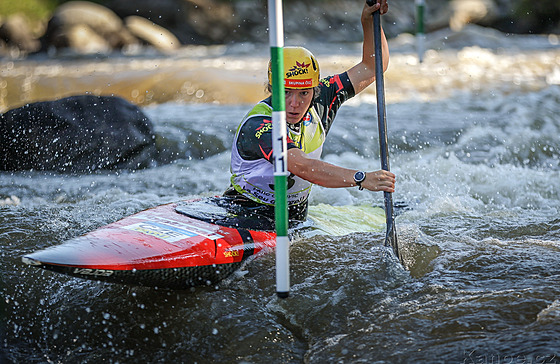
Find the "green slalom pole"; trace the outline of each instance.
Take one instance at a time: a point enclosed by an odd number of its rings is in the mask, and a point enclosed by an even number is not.
[[[276,289],[278,297],[285,298],[289,297],[290,283],[289,250],[290,243],[288,236],[287,180],[288,175],[287,160],[287,132],[285,108],[285,96],[283,76],[283,53],[284,41],[282,7],[282,0],[268,0],[269,32],[271,56],[272,86],[272,122],[273,154],[275,193],[276,252]]]
[[[424,22],[425,4],[425,0],[415,0],[416,8],[416,19],[417,25],[416,30],[417,50],[419,62],[422,63],[425,49],[425,44],[424,46],[425,40]]]

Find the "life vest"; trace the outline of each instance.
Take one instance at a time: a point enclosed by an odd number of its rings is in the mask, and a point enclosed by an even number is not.
[[[241,128],[251,117],[263,117],[270,120],[272,115],[272,107],[262,100],[247,113],[237,129],[232,149],[231,166],[231,184],[237,192],[261,204],[274,205],[275,200],[274,191],[274,171],[273,164],[264,158],[260,158],[256,160],[246,160],[241,157],[237,149],[237,142]],[[319,159],[321,155],[326,136],[326,132],[315,109],[311,107],[301,122],[300,131],[296,132],[288,128],[288,137],[310,158]],[[289,206],[306,202],[313,184],[290,173],[288,180],[287,198]],[[257,132],[264,133],[262,129]]]

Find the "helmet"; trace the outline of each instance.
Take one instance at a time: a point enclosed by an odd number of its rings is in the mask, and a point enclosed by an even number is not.
[[[313,88],[319,85],[319,66],[317,61],[311,52],[303,47],[284,47],[283,51],[284,57],[284,87],[287,88],[300,89]],[[271,64],[269,61],[268,76],[269,84],[272,84],[272,75]]]

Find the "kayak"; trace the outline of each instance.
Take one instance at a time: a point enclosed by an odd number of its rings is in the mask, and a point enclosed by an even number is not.
[[[242,266],[248,259],[274,251],[276,240],[273,220],[269,217],[230,203],[225,197],[210,197],[166,204],[151,208],[132,215],[56,246],[28,254],[22,257],[23,262],[32,266],[80,278],[122,284],[173,289],[186,289],[197,286],[213,285],[227,278]],[[321,234],[338,236],[360,231],[379,231],[383,229],[385,219],[384,211],[381,207],[361,206],[332,206],[322,204],[309,207],[309,224],[303,224],[302,231],[307,231],[306,237]]]
[[[259,216],[230,209],[217,198],[204,199],[165,204],[139,212],[59,245],[35,252],[22,257],[23,262],[29,265],[80,278],[123,284],[176,289],[185,289],[190,287],[215,284],[229,276],[241,266],[249,257],[274,250],[276,236],[266,216]]]

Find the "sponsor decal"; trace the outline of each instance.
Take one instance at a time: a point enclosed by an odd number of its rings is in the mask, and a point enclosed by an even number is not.
[[[240,252],[237,250],[233,250],[229,251],[225,251],[224,253],[224,257],[228,258],[229,257],[236,257],[240,256]]]
[[[305,62],[300,63],[296,61],[296,65],[292,66],[286,74],[286,78],[289,78],[309,73],[309,69],[310,63],[306,64],[305,63]]]
[[[223,238],[223,235],[216,233],[214,230],[206,229],[202,227],[187,223],[164,218],[159,216],[154,216],[147,213],[143,214],[134,215],[133,218],[151,220],[144,223],[158,224],[158,226],[172,230],[182,232],[186,235],[191,236],[203,236],[212,240]],[[134,230],[133,228],[128,230]]]
[[[303,123],[306,127],[307,126],[311,123],[312,117],[311,118],[311,113],[308,112],[304,117],[303,119]]]
[[[266,120],[266,118],[256,130],[258,131],[255,133],[255,137],[259,139],[261,138],[262,134],[271,130],[272,128],[272,121],[270,120]]]
[[[337,93],[344,89],[344,86],[341,79],[339,75],[335,75],[328,78],[322,79],[319,82],[323,84],[328,87],[332,87],[330,86],[335,85],[337,86]]]
[[[311,88],[313,84],[312,79],[285,79],[284,86],[287,88]]]
[[[171,243],[196,236],[200,235],[194,232],[168,225],[152,221],[146,221],[123,227],[126,229],[135,231],[139,232],[156,237],[160,239]]]
[[[73,272],[74,274],[78,274],[92,276],[103,277],[107,277],[111,276],[114,272],[113,270],[98,269],[80,268],[75,268]]]
[[[284,85],[288,88],[311,88],[313,83],[311,78],[301,78],[302,75],[309,75],[309,67],[312,63],[305,64],[305,62],[300,62],[302,63],[296,61],[296,64],[289,69],[285,74],[285,80]],[[294,77],[300,77],[296,79],[291,79]]]

